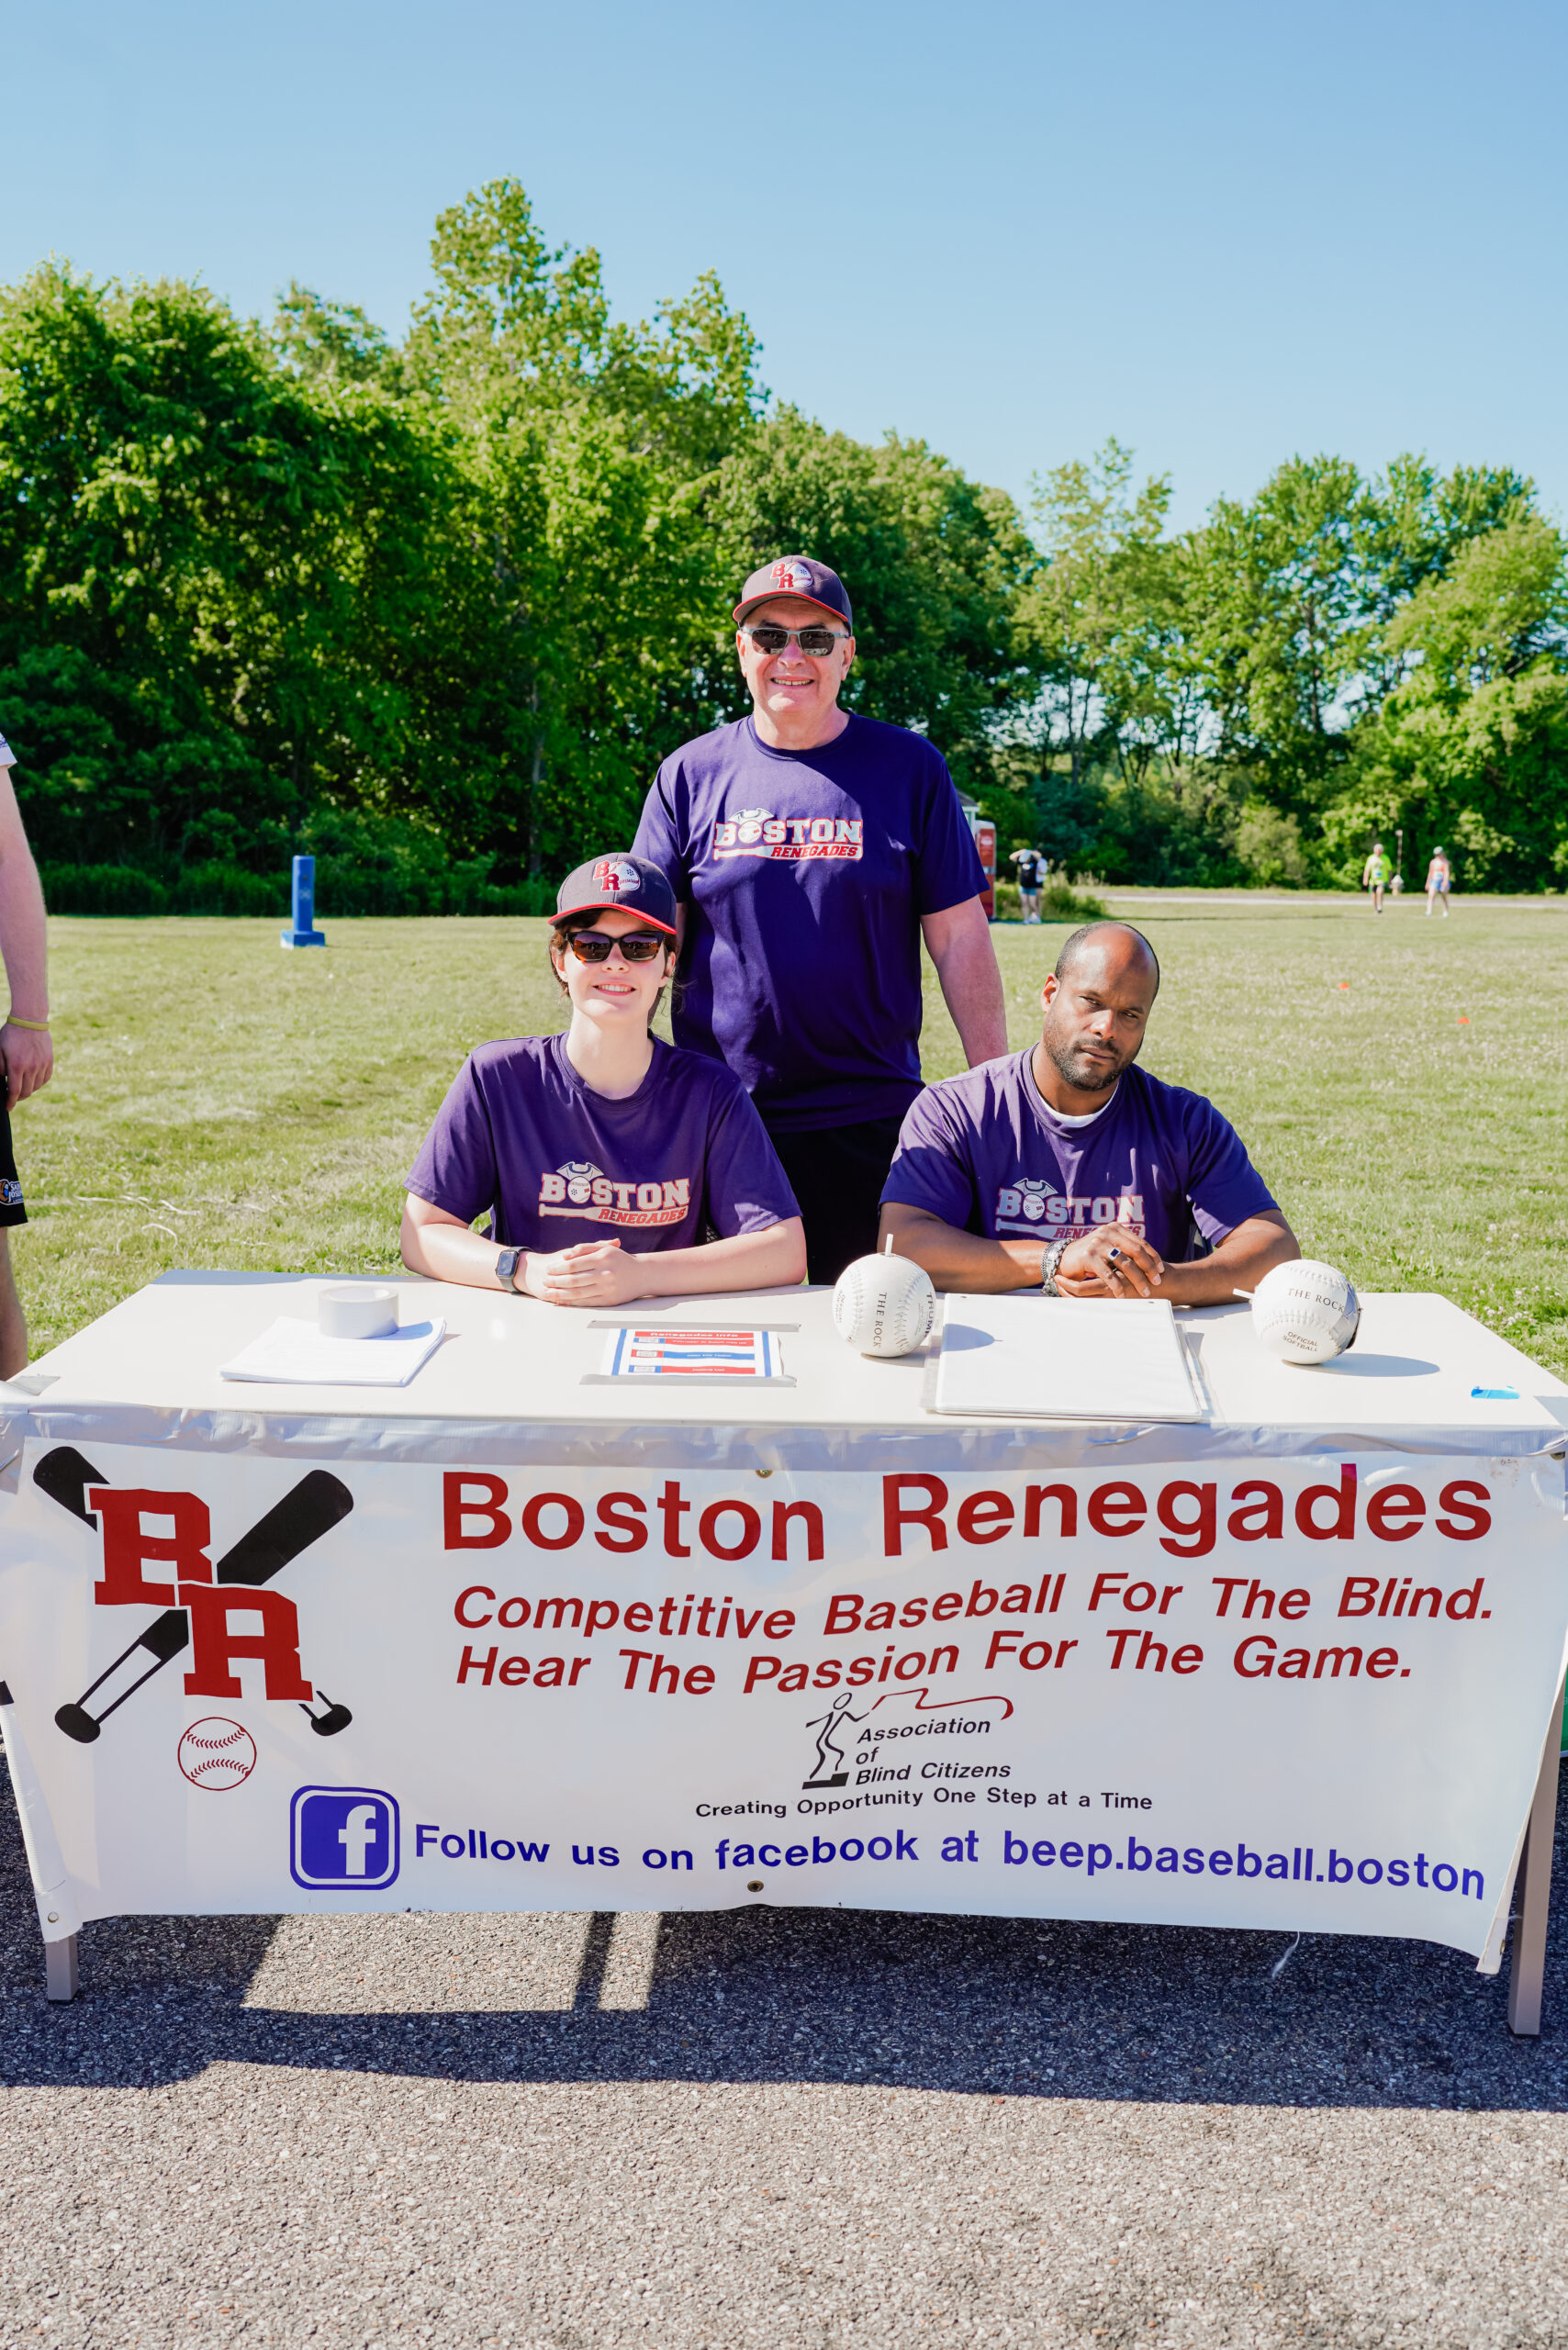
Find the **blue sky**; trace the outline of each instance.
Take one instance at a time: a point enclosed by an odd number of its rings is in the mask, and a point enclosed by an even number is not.
[[[605,0],[546,8],[531,0],[274,0],[263,6],[0,0],[0,281],[55,250],[95,275],[195,275],[252,312],[292,276],[399,330],[422,285],[433,215],[489,176],[519,175],[553,240],[599,245],[617,308],[640,315],[711,266],[764,340],[763,375],[775,392],[855,435],[921,434],[973,474],[1025,496],[1030,472],[1090,452],[1113,432],[1174,481],[1178,521],[1194,521],[1217,494],[1249,494],[1285,455],[1330,449],[1373,468],[1402,449],[1533,472],[1559,519],[1568,508],[1568,224],[1561,111],[1568,80],[1568,13],[1558,0],[1323,0],[1311,9],[1260,0],[1121,5],[770,0],[649,9]]]

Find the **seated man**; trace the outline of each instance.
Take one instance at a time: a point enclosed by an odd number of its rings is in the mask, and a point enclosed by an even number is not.
[[[1204,1097],[1166,1084],[1135,1067],[1159,984],[1159,963],[1149,944],[1130,925],[1099,921],[1073,933],[1043,986],[1044,1032],[1038,1046],[988,1062],[926,1089],[908,1111],[882,1198],[881,1240],[924,1267],[938,1288],[982,1293],[1043,1286],[1047,1293],[1080,1298],[1163,1297],[1179,1305],[1226,1302],[1301,1251],[1231,1125]]]

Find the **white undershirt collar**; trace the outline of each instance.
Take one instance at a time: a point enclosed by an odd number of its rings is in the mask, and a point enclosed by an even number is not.
[[[1036,1104],[1046,1119],[1055,1125],[1070,1131],[1085,1128],[1103,1117],[1114,1103],[1119,1091],[1120,1079],[1117,1080],[1105,1102],[1095,1111],[1081,1115],[1069,1115],[1055,1109],[1041,1094],[1033,1069],[1033,1049],[1025,1056],[1025,1066],[1028,1086]]]

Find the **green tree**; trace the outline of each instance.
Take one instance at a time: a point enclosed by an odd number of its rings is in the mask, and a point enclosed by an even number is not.
[[[1405,825],[1417,864],[1440,842],[1473,886],[1515,888],[1561,887],[1568,877],[1568,813],[1561,787],[1568,767],[1568,550],[1560,532],[1537,514],[1525,512],[1463,544],[1447,571],[1432,573],[1394,613],[1384,631],[1383,651],[1400,677],[1378,712],[1358,731],[1353,783],[1325,825],[1328,844],[1347,878],[1372,826]]]
[[[716,713],[701,685],[722,591],[700,509],[701,487],[752,429],[759,399],[754,336],[709,276],[684,300],[662,305],[655,326],[622,326],[611,319],[597,253],[548,245],[519,183],[495,181],[439,218],[432,247],[433,292],[418,308],[403,363],[415,397],[442,415],[457,438],[465,483],[460,530],[473,559],[463,631],[474,682],[463,720],[475,800],[488,803],[482,844],[532,874],[570,862],[588,846],[628,840],[647,782],[663,754]]]
[[[716,277],[706,273],[686,297],[660,304],[652,326],[613,320],[597,250],[551,245],[540,231],[521,183],[509,177],[487,184],[438,217],[431,247],[432,290],[417,307],[405,356],[409,380],[456,414],[495,423],[587,405],[622,422],[628,445],[659,459],[669,472],[687,479],[712,472],[744,438],[767,397],[757,380],[758,344],[745,317],[729,309]]]
[[[385,394],[363,385],[311,384],[278,370],[265,339],[203,290],[173,285],[97,287],[52,263],[0,298],[0,699],[27,774],[31,824],[42,853],[76,861],[162,862],[218,854],[274,854],[314,798],[395,763],[410,722],[410,670],[441,604],[440,565],[428,563],[420,528],[448,478],[441,450]]]
[[[1066,755],[1070,787],[1077,791],[1092,766],[1109,756],[1142,776],[1159,753],[1177,763],[1191,750],[1198,711],[1182,653],[1182,580],[1178,553],[1164,537],[1171,493],[1168,477],[1155,476],[1135,487],[1132,451],[1112,438],[1091,461],[1070,461],[1035,479],[1032,512],[1043,559],[1019,599],[1019,624],[1034,651],[1044,681],[1039,715],[1049,748]]]
[[[1220,499],[1192,548],[1188,570],[1195,643],[1221,759],[1245,765],[1261,778],[1268,800],[1289,812],[1312,815],[1327,796],[1343,758],[1355,687],[1366,669],[1373,626],[1366,583],[1366,543],[1374,517],[1356,467],[1340,459],[1294,459],[1279,468],[1251,504]]]

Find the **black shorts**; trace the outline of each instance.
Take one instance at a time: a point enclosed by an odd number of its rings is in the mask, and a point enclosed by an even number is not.
[[[15,1159],[8,1111],[0,1094],[0,1228],[23,1225],[28,1221]]]
[[[849,1261],[876,1252],[880,1195],[898,1141],[902,1118],[896,1115],[842,1126],[769,1134],[801,1209],[808,1251],[808,1280],[813,1283],[834,1283]]]

